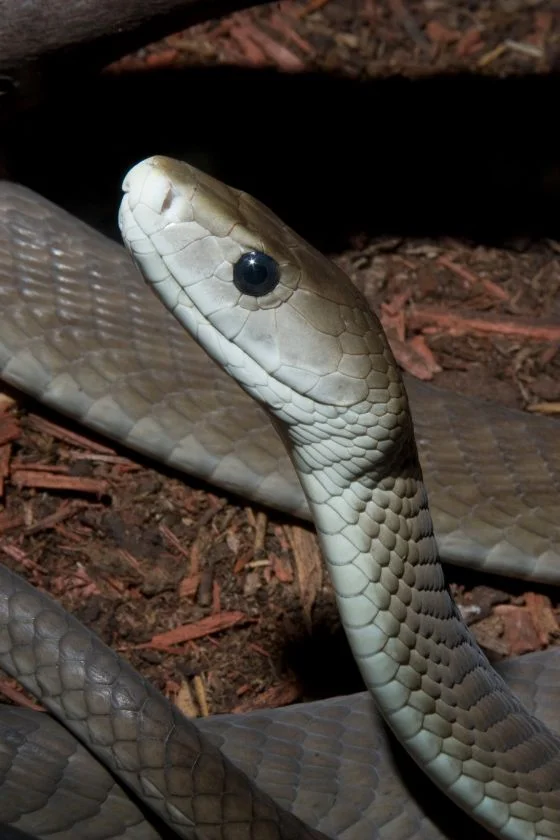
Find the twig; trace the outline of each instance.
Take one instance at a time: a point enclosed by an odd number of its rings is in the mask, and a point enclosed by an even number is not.
[[[255,622],[246,614],[240,611],[226,611],[218,614],[213,614],[193,623],[182,625],[164,633],[154,635],[149,642],[134,645],[135,649],[152,649],[164,650],[168,652],[183,653],[181,649],[172,646],[213,634],[229,628],[241,622]]]
[[[23,692],[13,687],[7,682],[3,680],[0,680],[0,693],[17,705],[34,710],[34,711],[45,712],[45,708],[28,699]]]
[[[464,317],[436,307],[428,308],[415,307],[409,312],[408,320],[410,327],[414,329],[420,329],[427,333],[434,333],[442,329],[455,336],[463,335],[468,333],[481,334],[494,334],[515,337],[520,337],[543,342],[555,342],[560,341],[560,325],[531,323],[526,321],[507,319],[498,319],[492,320],[479,317]]]
[[[108,494],[108,483],[102,479],[69,476],[51,472],[45,472],[29,469],[12,471],[11,480],[14,485],[18,487],[45,489],[64,490],[93,494],[99,497]]]
[[[40,432],[51,436],[62,441],[85,449],[107,454],[114,455],[115,451],[109,447],[92,440],[49,421],[37,415],[29,415],[27,422],[29,427]]]
[[[498,285],[487,278],[481,278],[477,276],[464,267],[456,264],[448,255],[442,255],[437,260],[438,264],[450,270],[463,280],[468,288],[474,287],[481,284],[488,293],[499,300],[506,301],[510,299],[508,293]]]
[[[56,512],[50,515],[45,517],[33,525],[25,528],[25,534],[29,535],[52,528],[56,525],[75,514],[78,511],[89,506],[86,502],[76,500],[70,501],[66,500],[60,506]]]

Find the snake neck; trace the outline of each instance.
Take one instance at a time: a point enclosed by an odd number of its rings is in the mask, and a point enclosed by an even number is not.
[[[529,715],[488,662],[462,619],[446,585],[435,541],[432,522],[410,422],[405,422],[381,459],[375,452],[370,460],[343,455],[344,446],[351,454],[354,442],[322,434],[317,440],[300,431],[290,433],[292,456],[311,509],[336,595],[341,618],[352,650],[366,684],[391,729],[437,785],[497,836],[513,838],[560,838],[560,739]]]

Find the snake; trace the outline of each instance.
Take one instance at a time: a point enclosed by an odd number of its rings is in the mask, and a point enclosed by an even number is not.
[[[13,709],[1,718],[3,773],[0,789],[0,819],[7,836],[167,837],[159,818],[185,837],[432,837],[485,836],[485,828],[500,837],[560,837],[558,740],[553,688],[558,658],[549,652],[511,661],[502,669],[524,701],[524,707],[485,659],[463,622],[445,586],[431,520],[430,468],[448,489],[449,475],[470,476],[477,453],[498,450],[506,477],[516,452],[534,486],[498,475],[487,497],[442,493],[440,553],[456,563],[462,554],[484,568],[507,571],[510,552],[515,575],[554,582],[555,543],[546,524],[553,516],[554,423],[491,407],[485,409],[402,379],[378,321],[345,275],[256,201],[185,164],[157,157],[139,164],[127,175],[120,217],[124,240],[150,287],[142,284],[124,251],[30,191],[9,182],[1,184],[0,369],[4,380],[131,447],[258,501],[313,519],[326,557],[346,631],[370,693],[241,716],[222,716],[194,725],[58,605],[3,567],[0,571],[0,665],[29,688],[67,729],[44,715]],[[391,731],[432,781],[484,828],[479,828],[451,807],[446,825],[437,791],[412,768],[412,786],[401,777]],[[423,486],[408,399],[411,394],[415,427],[425,405],[434,409],[418,439],[430,492]],[[456,425],[470,445],[456,446],[460,460],[437,460]],[[145,820],[144,802],[157,812],[156,822]],[[29,772],[37,780],[35,797],[29,791]],[[154,307],[154,289],[168,308]],[[527,454],[534,438],[538,462]],[[478,472],[482,487],[489,461]],[[208,368],[209,355],[223,368]],[[132,800],[115,778],[136,795]],[[203,422],[206,406],[215,415]],[[488,441],[482,440],[490,416]]]

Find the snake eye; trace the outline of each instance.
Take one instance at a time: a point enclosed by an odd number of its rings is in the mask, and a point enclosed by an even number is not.
[[[279,268],[277,262],[271,257],[261,251],[249,251],[241,256],[234,266],[233,275],[233,281],[236,287],[241,292],[256,297],[266,295],[276,287],[279,281]]]

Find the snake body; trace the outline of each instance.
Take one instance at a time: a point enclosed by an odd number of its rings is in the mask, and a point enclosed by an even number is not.
[[[277,809],[216,751],[218,747],[279,804],[329,836],[355,840],[373,836],[393,840],[486,837],[486,832],[452,808],[410,767],[407,785],[400,776],[403,766],[378,721],[371,697],[365,694],[297,707],[203,721],[195,730],[99,642],[48,599],[0,567],[0,659],[4,667],[25,682],[87,742],[88,750],[51,718],[24,710],[3,709],[0,715],[0,835],[8,840],[32,837],[149,840],[170,835],[115,780],[115,774],[153,801],[167,791],[170,800],[155,805],[186,837],[239,838],[239,814],[219,810],[226,798],[214,800],[212,825],[198,815],[192,827],[192,780],[215,778],[236,788],[243,813],[248,802],[260,802],[268,815],[267,828],[284,836],[309,837],[311,831]],[[5,380],[130,447],[238,493],[299,515],[310,516],[305,497],[269,419],[226,377],[214,371],[171,316],[158,308],[119,248],[28,190],[5,182],[0,185],[0,373]],[[559,455],[556,424],[477,403],[406,381],[442,557],[492,570],[553,582],[559,577]],[[82,0],[70,4],[0,1],[0,69],[17,87],[16,104],[25,106],[68,71],[66,61],[96,63],[119,55],[124,30],[132,30],[136,42],[154,37],[153,14],[162,34],[176,29],[178,13],[190,22],[224,10],[228,3],[130,0],[106,4]],[[556,688],[560,666],[558,653],[546,652],[506,663],[501,670],[530,712],[558,730]],[[152,711],[177,727],[179,771],[157,772],[162,747],[149,736],[150,713],[144,717],[133,704],[153,697]],[[263,829],[252,810],[242,829],[252,838]],[[196,769],[209,757],[208,774],[180,772],[185,766]],[[93,760],[90,749],[105,757],[111,773]],[[536,831],[531,824],[518,835],[534,838]],[[545,754],[551,743],[547,733],[541,749]]]
[[[527,712],[490,665],[463,622],[444,581],[416,447],[405,387],[380,323],[342,271],[309,246],[260,203],[189,166],[167,158],[152,158],[137,165],[126,176],[120,215],[121,234],[145,278],[168,309],[221,367],[267,410],[285,442],[307,498],[335,591],[342,623],[365,682],[390,728],[424,770],[447,794],[483,824],[504,837],[560,838],[560,738]]]
[[[123,248],[28,189],[9,182],[0,182],[0,378],[52,407],[138,451],[237,494],[296,515],[309,517],[307,502],[287,453],[264,411],[206,356],[166,309],[157,305]],[[441,556],[447,561],[509,575],[553,583],[560,581],[560,452],[557,423],[434,388],[405,376]]]
[[[293,477],[264,411],[254,408],[237,385],[216,373],[209,391],[205,359],[171,316],[160,313],[121,250],[27,190],[5,183],[1,192],[0,368],[4,379],[128,445],[232,489],[267,503],[306,515],[302,495],[295,496]],[[174,773],[153,736],[153,714],[177,727],[180,749],[171,750],[180,767],[197,767],[208,759],[205,781],[218,777],[224,788],[213,788],[212,820],[219,822],[220,837],[239,837],[239,813],[249,814],[242,830],[255,836],[255,809],[246,803],[263,802],[269,836],[308,837],[311,831],[276,808],[215,750],[217,744],[282,805],[330,836],[400,838],[458,836],[457,815],[439,829],[411,794],[397,776],[370,698],[366,695],[240,717],[226,716],[193,729],[84,629],[4,569],[0,574],[2,665],[34,690],[125,782],[155,805],[182,836],[213,837],[213,830],[199,814],[185,772]],[[87,827],[91,837],[156,837],[157,833],[114,782],[51,721],[43,728],[30,713],[20,712],[0,726],[4,739],[0,818],[15,831],[63,839]],[[541,473],[529,455],[523,475],[505,484],[498,465],[495,490],[469,520],[466,516],[472,491],[442,505],[442,523],[447,521],[451,558],[474,547],[474,562],[507,568],[507,542],[514,544],[518,573],[554,580],[555,538],[549,540],[548,519],[557,524],[553,488],[558,466],[553,423],[543,422],[533,451],[546,467]],[[489,687],[488,703],[507,725],[510,742],[542,737],[539,761],[557,742],[554,736],[522,711],[464,634],[431,563],[437,579],[432,608],[452,610],[445,619],[430,616],[453,630],[461,646],[461,666],[444,679],[445,688],[454,692],[472,660],[483,675],[471,687],[471,700],[480,697],[481,684]],[[508,666],[531,710],[556,724],[556,708],[545,683],[554,684],[557,656],[537,655]],[[521,791],[529,806],[515,800],[512,809],[522,813],[522,828],[508,816],[503,836],[538,837],[555,805],[556,754],[551,756],[551,791]],[[477,408],[433,391],[434,412],[425,429],[437,428],[435,419],[467,417],[460,433],[472,442],[456,447],[451,473],[469,468],[478,444],[466,412]],[[44,742],[50,745],[48,764],[36,772],[42,801],[31,801],[20,771],[26,756],[45,755]],[[198,383],[216,420],[206,424],[184,396],[183,383],[195,371],[201,372]],[[486,445],[492,453],[494,440],[507,440],[508,421],[525,436],[531,427],[523,414],[489,409],[490,415],[505,425],[502,437],[490,425]],[[442,447],[436,430],[435,444],[424,440],[425,464],[437,464],[444,489],[451,450],[438,462]],[[95,796],[64,775],[70,759],[96,782]],[[494,492],[500,489],[517,504],[508,526],[491,512],[500,508]],[[238,806],[220,812],[224,789],[239,791]],[[413,496],[425,504],[416,467],[412,468]],[[533,490],[520,495],[516,480],[533,476]],[[246,435],[237,444],[232,412],[236,411]],[[495,810],[482,806],[482,820],[496,829]],[[260,212],[270,226],[272,215],[257,204],[253,222],[258,229]],[[515,762],[520,781],[531,787],[520,760]],[[485,836],[467,821],[461,827],[471,836]],[[537,557],[528,572],[522,566],[524,556]],[[490,510],[479,540],[475,528]],[[508,464],[511,450],[502,446],[500,457]],[[484,485],[484,466],[472,486]],[[158,761],[171,770],[163,774],[153,767]],[[331,265],[310,251],[320,268]],[[517,713],[522,730],[508,725]],[[191,374],[183,374],[186,359],[191,359]],[[532,815],[541,808],[539,830]],[[237,196],[220,186],[221,196]],[[440,629],[443,644],[450,631]],[[490,782],[491,794],[502,793]]]

